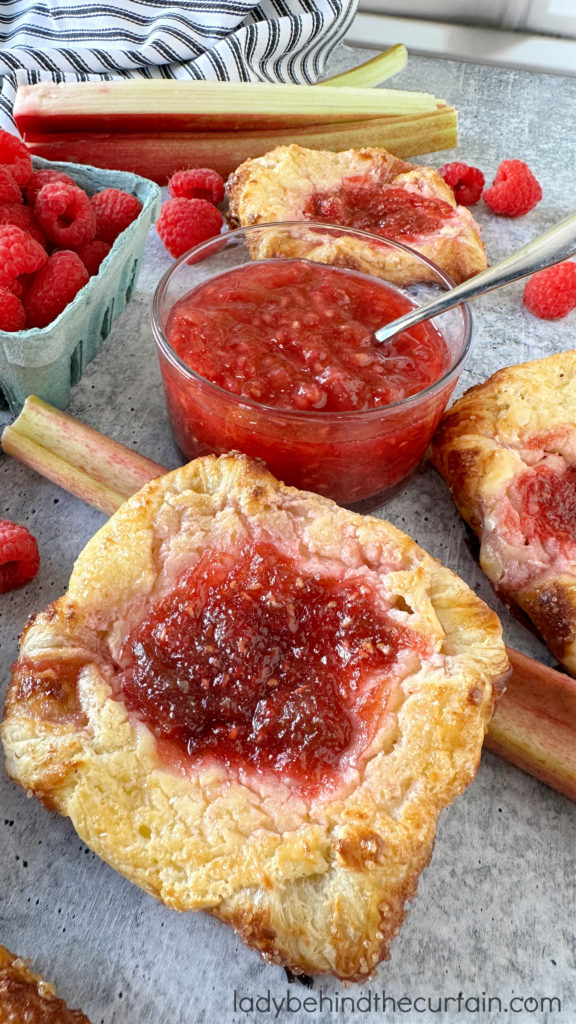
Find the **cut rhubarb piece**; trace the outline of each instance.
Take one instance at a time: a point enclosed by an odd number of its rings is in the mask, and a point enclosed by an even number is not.
[[[513,669],[503,696],[497,705],[485,742],[487,748],[572,799],[576,801],[576,680],[542,664],[512,649],[506,648]]]
[[[3,450],[71,493],[110,516],[123,501],[151,479],[166,472],[165,468],[149,460],[33,396],[26,399],[23,410],[13,423],[5,428],[1,441]]]
[[[457,142],[457,115],[453,107],[441,107],[433,112],[417,115],[370,119],[342,125],[321,125],[297,131],[198,133],[176,133],[162,132],[130,135],[95,133],[33,136],[26,140],[28,148],[33,155],[56,161],[65,161],[133,172],[165,185],[170,176],[183,167],[193,165],[210,167],[226,178],[245,159],[262,155],[279,145],[295,143],[312,148],[334,150],[368,147],[383,147],[401,158],[454,147]]]
[[[286,129],[301,126],[362,120],[374,117],[425,113],[436,110],[438,100],[429,93],[328,85],[319,90],[307,85],[163,80],[165,79],[94,82],[42,83],[18,88],[13,115],[24,138],[31,132],[73,132],[112,131],[126,133],[165,131],[233,131]]]
[[[408,55],[406,48],[403,44],[397,44],[367,61],[352,69],[316,83],[320,86],[331,86],[374,87],[403,70],[407,63]]]

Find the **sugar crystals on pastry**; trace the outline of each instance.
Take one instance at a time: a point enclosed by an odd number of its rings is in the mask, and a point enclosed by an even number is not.
[[[445,415],[433,443],[432,461],[447,482],[461,514],[480,538],[480,562],[485,572],[504,599],[515,603],[531,618],[556,657],[576,675],[576,390],[576,351],[569,351],[499,370],[489,380],[470,389]]]
[[[261,465],[241,456],[205,457],[153,481],[122,507],[87,545],[73,569],[68,592],[27,624],[9,690],[2,732],[9,774],[48,806],[68,815],[82,839],[119,871],[174,909],[204,909],[231,925],[269,960],[305,973],[330,972],[343,979],[365,979],[387,952],[431,853],[439,811],[467,786],[475,774],[494,699],[494,684],[507,670],[499,620],[466,585],[390,524],[340,509],[330,500],[281,485]]]
[[[383,235],[414,248],[444,270],[458,283],[486,268],[486,255],[479,228],[469,210],[457,204],[452,190],[434,169],[412,164],[395,157],[382,147],[334,152],[307,149],[294,144],[277,147],[263,156],[244,161],[232,175],[227,184],[231,216],[244,226],[256,223],[311,220],[343,225]],[[425,279],[426,269],[406,252],[401,254],[396,250],[384,257],[381,246],[376,251],[366,239],[311,239],[308,243],[279,231],[276,237],[271,234],[259,245],[259,258],[278,256],[295,257],[302,256],[382,276],[394,284]],[[429,277],[437,280],[432,270]]]
[[[88,1019],[79,1009],[69,1009],[62,999],[58,997],[53,986],[31,970],[26,961],[12,953],[5,947],[0,945],[0,1024],[90,1024]]]

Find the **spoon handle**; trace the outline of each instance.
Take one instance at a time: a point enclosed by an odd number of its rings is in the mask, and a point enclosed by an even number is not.
[[[377,330],[374,337],[380,342],[424,320],[441,313],[461,303],[500,287],[568,258],[576,253],[576,211],[509,256],[466,281]]]

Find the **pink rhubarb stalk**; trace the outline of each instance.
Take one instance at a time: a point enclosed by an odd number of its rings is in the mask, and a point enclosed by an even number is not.
[[[312,127],[288,131],[284,129],[240,132],[157,132],[132,134],[92,132],[35,135],[28,133],[25,140],[29,150],[33,155],[56,161],[65,161],[134,172],[162,184],[177,170],[190,165],[209,166],[226,178],[246,159],[263,155],[277,146],[295,143],[305,147],[326,150],[340,150],[368,147],[383,147],[403,159],[423,153],[453,148],[457,143],[457,115],[453,107],[441,106],[434,111],[417,115],[384,117],[339,124],[317,124]]]

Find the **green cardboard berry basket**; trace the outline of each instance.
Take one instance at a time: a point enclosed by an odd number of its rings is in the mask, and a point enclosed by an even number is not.
[[[17,332],[0,332],[0,409],[8,409],[15,414],[19,413],[27,396],[33,394],[61,409],[68,404],[71,387],[79,381],[86,365],[96,356],[109,333],[114,319],[122,312],[134,290],[149,229],[160,209],[161,190],[155,183],[132,173],[100,169],[93,167],[34,158],[35,169],[48,168],[62,171],[72,177],[89,195],[113,187],[136,195],[142,201],[142,209],[138,217],[115,241],[99,270],[58,317],[46,328],[33,328]]]

